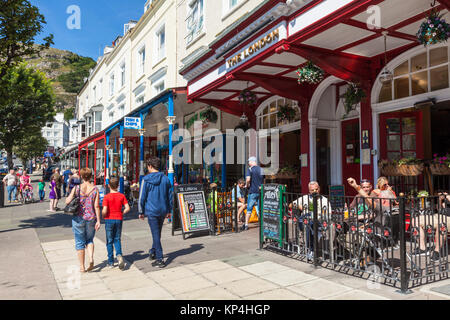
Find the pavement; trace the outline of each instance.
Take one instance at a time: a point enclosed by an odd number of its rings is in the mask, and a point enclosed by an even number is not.
[[[163,269],[152,267],[148,252],[151,245],[151,234],[147,222],[138,220],[135,212],[125,217],[122,236],[122,245],[126,266],[123,272],[117,268],[109,269],[105,266],[107,258],[104,225],[96,234],[94,259],[95,267],[92,272],[80,274],[71,227],[71,217],[61,212],[55,213],[46,212],[50,204],[46,202],[23,205],[8,205],[0,210],[0,299],[5,300],[179,300],[450,300],[450,279],[413,289],[411,293],[406,295],[399,293],[395,288],[322,268],[316,268],[312,265],[265,250],[259,250],[258,226],[254,225],[246,232],[224,234],[217,236],[195,236],[183,240],[181,232],[171,233],[171,225],[166,222],[163,228],[162,241],[167,266]],[[34,176],[35,183],[40,176]],[[64,207],[61,200],[58,207]]]

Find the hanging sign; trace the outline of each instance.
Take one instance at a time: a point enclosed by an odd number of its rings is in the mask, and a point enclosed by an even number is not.
[[[124,127],[125,129],[129,129],[138,130],[142,128],[141,125],[141,118],[135,117],[125,117],[124,122]]]

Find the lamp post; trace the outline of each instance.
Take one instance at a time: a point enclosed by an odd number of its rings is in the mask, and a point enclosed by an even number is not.
[[[146,130],[145,128],[142,128],[138,130],[140,137],[140,170],[139,175],[140,175],[139,179],[139,183],[141,183],[141,181],[145,173],[144,172],[144,137]]]
[[[105,172],[106,185],[110,184],[109,183],[110,176],[109,175],[109,153],[112,148],[111,145],[107,144],[105,145],[106,155],[105,153],[106,162],[105,160],[106,165]]]
[[[174,169],[173,166],[173,157],[172,153],[173,145],[172,137],[173,133],[173,127],[175,123],[176,119],[176,116],[167,116],[166,119],[169,125],[169,165],[168,174],[169,178],[173,184]]]

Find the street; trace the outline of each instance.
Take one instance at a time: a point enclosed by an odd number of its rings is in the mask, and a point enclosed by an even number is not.
[[[193,237],[183,240],[179,232],[171,236],[171,225],[166,222],[163,228],[162,241],[167,267],[161,270],[150,265],[148,250],[151,245],[151,236],[147,222],[138,220],[135,211],[125,218],[122,236],[122,243],[126,265],[125,270],[105,268],[107,259],[104,226],[97,232],[95,240],[95,270],[80,276],[71,227],[71,218],[61,211],[53,214],[47,212],[49,202],[26,205],[11,205],[0,209],[0,278],[0,299],[33,299],[56,300],[97,299],[101,300],[130,299],[159,300],[163,299],[190,300],[287,300],[330,299],[334,300],[411,299],[449,299],[447,295],[433,290],[449,288],[449,280],[418,288],[408,295],[398,294],[394,288],[320,268],[264,250],[258,250],[258,225],[251,226],[249,231],[212,236]],[[40,175],[33,175],[33,184],[35,188]],[[58,207],[65,207],[61,200]]]

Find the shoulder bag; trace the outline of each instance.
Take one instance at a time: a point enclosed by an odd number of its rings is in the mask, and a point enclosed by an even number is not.
[[[75,216],[78,215],[80,206],[80,186],[76,186],[78,187],[78,196],[74,196],[74,197],[70,203],[64,208],[64,212],[67,214],[71,214]]]

